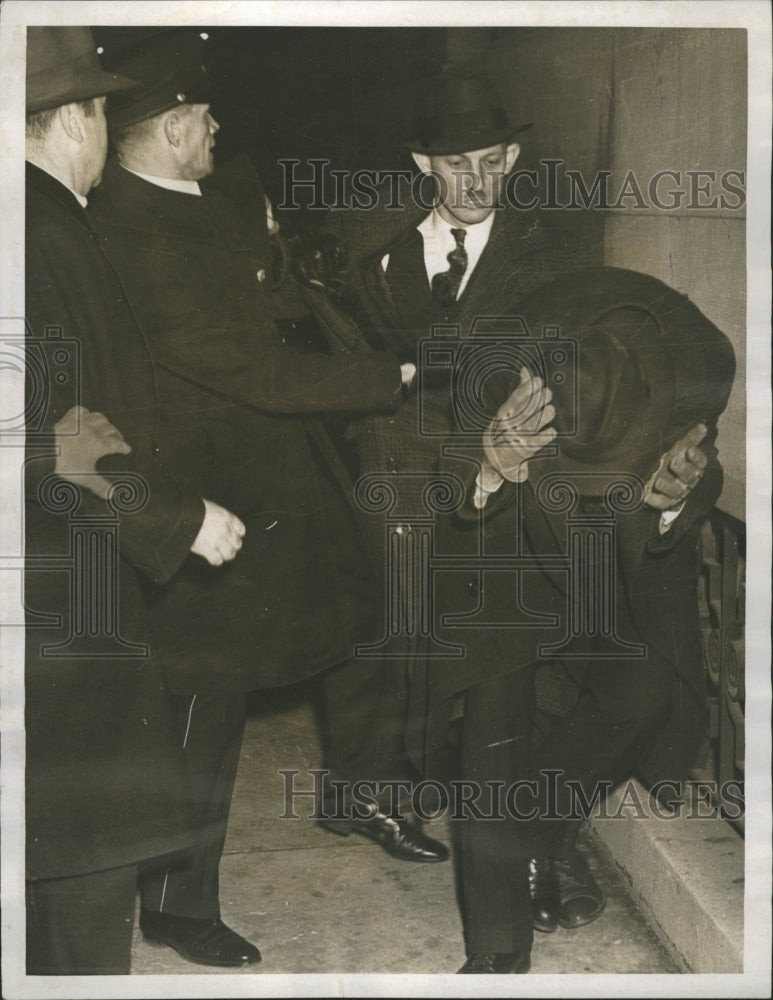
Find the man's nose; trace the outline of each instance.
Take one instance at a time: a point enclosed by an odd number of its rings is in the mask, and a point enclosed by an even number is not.
[[[479,167],[473,167],[466,172],[465,178],[468,190],[479,190],[483,185],[483,170]]]
[[[208,119],[209,129],[212,134],[214,134],[218,132],[220,128],[219,124],[208,112]]]

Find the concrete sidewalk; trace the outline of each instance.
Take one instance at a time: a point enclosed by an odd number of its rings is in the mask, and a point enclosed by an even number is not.
[[[313,805],[309,798],[296,800],[297,819],[278,819],[284,808],[284,780],[278,772],[291,767],[300,770],[297,787],[310,787],[303,773],[322,764],[319,735],[307,687],[284,692],[267,692],[255,699],[246,732],[221,875],[221,899],[224,922],[260,947],[264,961],[240,974],[309,973],[454,974],[465,960],[461,923],[455,895],[453,862],[429,865],[395,861],[378,846],[358,835],[343,839],[321,829],[309,818]],[[596,876],[609,898],[606,910],[596,922],[576,930],[537,935],[532,956],[532,973],[675,973],[681,969],[644,920],[615,869],[590,837],[584,843]],[[136,975],[171,973],[221,974],[225,971],[190,964],[170,950],[143,943],[137,930],[132,972]],[[449,843],[447,821],[439,820],[427,825],[429,835]]]

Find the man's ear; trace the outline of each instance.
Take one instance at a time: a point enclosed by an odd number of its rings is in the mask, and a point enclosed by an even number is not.
[[[514,165],[520,153],[521,146],[517,143],[509,143],[506,148],[505,173],[509,173]]]
[[[416,152],[412,152],[412,157],[422,173],[428,174],[432,173],[430,157],[427,155]]]
[[[175,111],[171,111],[165,118],[163,122],[163,130],[169,144],[175,148],[179,146],[181,140],[180,123],[179,114]]]
[[[85,137],[85,133],[82,122],[83,112],[78,103],[72,103],[61,106],[58,110],[58,117],[64,131],[69,138],[78,143],[82,143]]]

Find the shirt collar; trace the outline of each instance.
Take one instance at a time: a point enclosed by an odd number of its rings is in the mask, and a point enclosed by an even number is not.
[[[425,239],[430,238],[448,242],[449,238],[453,240],[450,233],[452,228],[462,228],[466,231],[465,246],[469,254],[470,249],[482,248],[488,241],[495,216],[495,211],[491,212],[482,222],[465,226],[461,224],[453,226],[440,216],[436,208],[416,227]]]
[[[168,178],[146,174],[123,167],[129,172],[152,184],[162,188],[180,193],[197,196],[201,196],[201,191],[198,182],[194,180]]]

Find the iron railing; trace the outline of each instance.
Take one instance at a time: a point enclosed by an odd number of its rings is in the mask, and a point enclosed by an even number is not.
[[[721,808],[722,790],[732,783],[734,788],[743,788],[745,765],[745,543],[745,524],[720,511],[715,511],[702,525],[698,600],[703,640],[703,655],[709,695],[709,718],[705,744],[693,777],[716,789],[714,804]],[[743,834],[743,815],[737,816],[738,810],[726,817]]]

